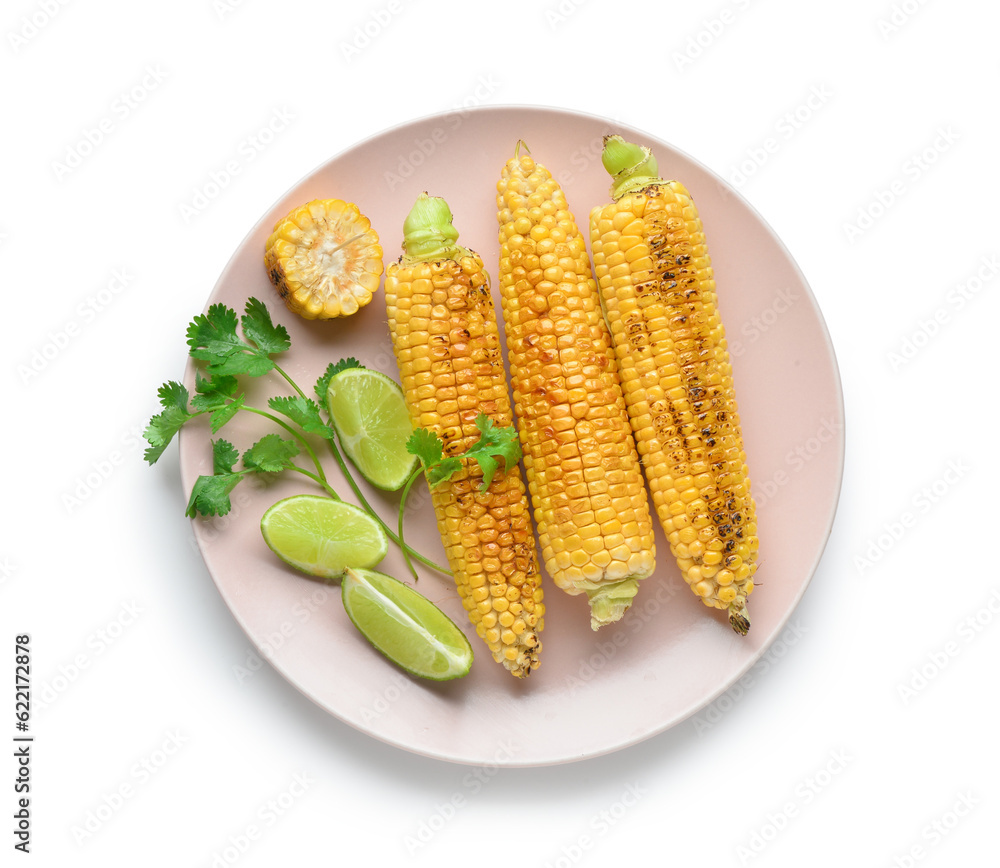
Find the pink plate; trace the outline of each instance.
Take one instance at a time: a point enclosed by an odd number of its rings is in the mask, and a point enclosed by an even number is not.
[[[662,173],[682,180],[695,198],[705,224],[730,341],[750,469],[759,506],[760,584],[749,600],[753,628],[745,639],[732,632],[721,613],[704,607],[682,583],[662,533],[657,537],[658,567],[621,623],[592,633],[585,598],[563,595],[548,582],[541,667],[525,682],[515,680],[491,659],[470,627],[449,579],[425,569],[417,586],[467,630],[477,654],[471,675],[440,685],[411,679],[388,663],[355,632],[339,601],[339,588],[318,583],[279,563],[262,541],[258,520],[269,505],[288,494],[319,491],[306,477],[288,473],[272,485],[246,482],[233,494],[234,510],[225,518],[194,520],[194,530],[208,569],[229,608],[258,650],[295,687],[335,717],[387,743],[423,755],[460,763],[535,766],[573,761],[609,753],[661,733],[702,709],[746,672],[782,631],[816,569],[830,532],[840,490],[844,452],[843,400],[835,356],[820,311],[800,271],[775,235],[737,193],[697,162],[647,134],[599,117],[540,107],[491,107],[444,114],[406,123],[363,141],[304,177],[263,216],[236,251],[209,299],[242,311],[247,297],[261,298],[292,336],[292,348],[279,362],[308,391],[329,363],[348,355],[397,379],[381,292],[359,314],[342,321],[308,323],[286,310],[263,269],[263,247],[275,221],[313,197],[356,201],[381,236],[387,263],[399,255],[402,221],[420,190],[444,197],[452,207],[461,242],[481,253],[494,279],[498,260],[495,184],[519,137],[562,184],[580,226],[586,228],[590,207],[608,200],[609,178],[600,161],[601,136],[614,131],[654,149]],[[406,524],[408,539],[437,562],[445,560],[427,495],[415,485]],[[193,423],[181,434],[181,477],[187,493],[200,473],[211,473],[210,433]],[[219,434],[243,449],[272,428],[265,419],[242,413]],[[398,496],[370,491],[370,501],[390,524],[395,521]],[[285,393],[282,380],[250,381],[251,398]],[[344,499],[354,500],[328,451],[321,451],[329,476]],[[408,574],[393,546],[380,569],[402,579]]]

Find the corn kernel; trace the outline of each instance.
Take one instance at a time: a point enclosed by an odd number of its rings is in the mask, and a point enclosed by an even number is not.
[[[727,604],[732,602],[736,599],[737,593],[736,589],[731,586],[721,587],[717,594],[717,597],[720,602]]]

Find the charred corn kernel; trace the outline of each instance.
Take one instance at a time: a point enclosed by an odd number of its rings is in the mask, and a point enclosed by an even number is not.
[[[602,159],[613,179],[610,204],[592,209],[590,220],[595,272],[611,329],[631,421],[656,511],[686,581],[707,606],[727,610],[732,628],[744,636],[750,627],[746,599],[752,590],[758,547],[755,515],[724,327],[719,314],[713,271],[702,224],[692,198],[680,182],[657,177],[657,164],[649,149],[627,143],[617,136],[608,136]]]
[[[294,210],[277,222],[265,246],[265,265],[271,281],[290,310],[307,319],[328,319],[352,315],[369,303],[378,287],[383,271],[383,252],[377,233],[355,204],[338,199],[312,201]]]
[[[475,418],[482,411],[500,428],[512,425],[512,415],[489,281],[480,256],[458,245],[450,211],[443,200],[421,194],[404,224],[404,256],[387,268],[385,290],[389,328],[412,424],[435,432],[445,443],[445,455],[460,455],[480,438]],[[485,641],[494,659],[520,678],[538,666],[544,603],[526,490],[518,466],[498,469],[485,493],[480,490],[484,475],[477,462],[470,462],[447,481],[430,489],[437,522],[460,596],[478,635]],[[427,319],[417,327],[405,311],[426,310]],[[433,391],[427,398],[422,390],[425,370],[433,374]],[[441,400],[442,394],[455,394],[455,400]]]
[[[593,630],[620,619],[631,604],[640,582],[654,570],[654,531],[639,460],[628,419],[610,337],[601,308],[585,242],[561,188],[549,171],[526,154],[520,156],[521,143],[504,167],[497,188],[500,252],[499,281],[515,411],[527,478],[544,563],[556,586],[570,594],[588,594]],[[627,538],[622,534],[623,522],[632,528]]]

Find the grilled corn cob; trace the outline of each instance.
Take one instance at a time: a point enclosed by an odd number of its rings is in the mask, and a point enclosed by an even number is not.
[[[265,246],[265,266],[272,282],[290,310],[307,319],[328,319],[351,315],[370,302],[379,284],[383,270],[383,251],[377,233],[355,204],[336,199],[312,201],[295,209],[277,222]]]
[[[421,194],[404,224],[404,255],[386,270],[385,293],[390,331],[412,424],[435,432],[445,444],[445,456],[461,454],[480,438],[475,419],[482,411],[500,428],[512,425],[512,415],[489,280],[479,255],[458,245],[450,211],[444,200]],[[544,608],[536,551],[525,487],[517,464],[497,471],[485,493],[479,490],[484,475],[478,465],[466,466],[448,481],[431,489],[432,499],[448,562],[469,618],[495,659],[519,678],[537,667]]]
[[[557,586],[570,594],[588,594],[593,630],[620,619],[631,604],[641,580],[654,572],[654,537],[645,484],[628,419],[608,328],[604,319],[584,240],[560,186],[547,169],[527,155],[519,156],[520,144],[503,169],[497,188],[500,252],[499,281],[515,411],[543,563]]]
[[[611,203],[591,211],[591,238],[595,270],[615,344],[631,422],[658,516],[686,582],[707,606],[727,610],[732,628],[744,636],[750,627],[746,599],[753,589],[758,547],[757,528],[724,328],[719,315],[713,272],[701,222],[692,199],[680,182],[658,178],[656,162],[650,151],[612,136],[606,138],[602,159],[612,178]]]

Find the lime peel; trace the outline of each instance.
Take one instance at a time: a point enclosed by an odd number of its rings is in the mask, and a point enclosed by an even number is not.
[[[442,681],[460,678],[469,673],[473,660],[473,649],[463,631],[438,607],[411,587],[390,576],[373,570],[348,568],[342,578],[342,598],[345,610],[353,624],[381,654],[408,673],[429,680]]]

